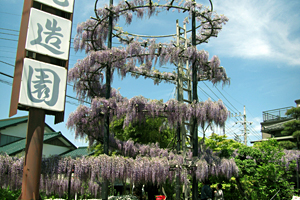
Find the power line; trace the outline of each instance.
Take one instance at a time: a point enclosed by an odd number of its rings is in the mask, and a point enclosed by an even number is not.
[[[5,40],[13,41],[17,41],[19,40],[5,38],[0,38],[0,39]]]
[[[0,32],[0,34],[7,35],[15,36],[19,36],[20,35],[7,33]]]
[[[234,100],[241,105],[243,105],[243,104],[239,102],[234,98],[227,92],[225,91],[227,90],[222,90]]]
[[[207,86],[208,85],[203,82],[208,89],[219,99],[222,99],[217,95],[215,95],[217,94],[213,92],[212,89]],[[221,94],[229,103],[230,105],[238,111],[227,99],[218,89],[219,88],[215,87]],[[228,109],[231,109],[229,110],[233,111],[233,109],[229,107],[229,106],[225,104],[225,101],[224,103]]]
[[[0,52],[10,53],[14,53],[15,54],[17,52],[3,50],[0,50]]]
[[[13,15],[18,16],[22,16],[20,14],[16,14],[7,12],[4,12],[0,11],[0,13],[5,14]]]
[[[70,101],[66,100],[66,103],[68,103],[72,105],[79,106],[80,104]]]
[[[216,86],[215,87],[219,92],[227,101],[237,112],[239,112],[232,104],[223,94]]]
[[[4,46],[0,45],[0,47],[7,48],[16,49],[16,47],[10,46]]]
[[[211,95],[208,95],[199,85],[198,87],[201,91],[207,95],[207,97],[213,99],[211,100],[216,101],[211,97],[209,96]]]
[[[82,101],[76,98],[69,95],[67,95],[65,96],[74,100],[78,100],[77,101],[89,104],[91,104],[91,102],[86,101]]]
[[[13,84],[11,82],[1,79],[0,78],[0,82],[2,82],[3,83],[11,86]]]
[[[209,88],[205,82],[202,83],[215,95],[219,100],[220,98]]]
[[[15,57],[4,56],[0,56],[1,58],[14,59],[15,61]]]
[[[0,72],[0,74],[6,76],[10,78],[13,78],[13,76],[7,74],[2,72]]]
[[[15,66],[11,64],[0,60],[0,62],[6,64],[10,66],[15,67]]]
[[[203,82],[208,89],[219,99],[221,98],[213,92],[212,89],[207,86],[208,85]],[[232,108],[231,108],[227,105],[226,105],[224,101],[225,106],[230,110],[233,111]],[[212,97],[211,97],[205,92],[207,95],[215,101]],[[204,90],[203,91],[204,93]],[[236,110],[237,110],[237,109],[236,108]]]
[[[239,112],[236,108],[224,95],[217,87],[215,87],[219,92],[227,101],[237,112]],[[204,85],[219,99],[220,99],[218,95],[216,95],[216,94],[212,89],[208,87],[208,85],[203,82]],[[252,132],[250,133],[257,137],[257,135],[260,135],[255,131],[253,130],[251,126],[249,127],[252,129],[248,130]],[[210,95],[209,95],[201,88],[200,88],[207,96],[213,99]],[[232,108],[230,108],[224,101],[224,103],[229,110],[233,111]],[[241,116],[237,116],[240,118],[241,120]],[[226,129],[226,125],[225,123],[225,127]],[[227,127],[227,131],[228,133],[228,129]],[[229,131],[231,131],[230,129]]]
[[[19,32],[19,30],[16,30],[4,28],[0,28],[0,30],[4,30],[16,32]]]

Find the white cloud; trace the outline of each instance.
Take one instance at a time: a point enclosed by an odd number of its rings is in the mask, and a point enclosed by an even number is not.
[[[260,123],[262,122],[262,118],[260,117],[256,117],[250,120],[253,122],[250,129],[251,130],[253,131],[255,135],[260,134],[261,134],[261,127]]]
[[[300,7],[300,1],[295,1],[271,0],[267,1],[251,0],[235,0],[225,1],[217,0],[212,3],[214,3],[214,7],[218,14],[224,14],[229,18],[229,22],[224,26],[222,31],[219,35],[218,39],[212,39],[207,46],[208,47],[216,48],[217,53],[228,56],[254,59],[261,58],[284,62],[290,65],[300,65],[300,42],[299,37],[300,23],[298,11],[297,7]]]
[[[76,0],[75,2],[74,15],[77,20],[75,20],[79,22],[83,22],[85,21],[92,16],[95,17],[94,9],[95,5],[95,0]],[[104,6],[104,5],[109,3],[109,1],[107,0],[99,0],[97,4],[97,8],[100,8]]]

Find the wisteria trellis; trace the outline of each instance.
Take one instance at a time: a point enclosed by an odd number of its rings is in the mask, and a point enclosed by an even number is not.
[[[124,31],[116,25],[121,16],[125,18],[126,24],[131,24],[134,13],[138,19],[146,15],[151,16],[165,10],[172,9],[189,13],[189,17],[194,13],[198,22],[197,45],[208,41],[209,37],[217,36],[222,27],[228,20],[225,16],[219,16],[210,9],[192,1],[170,2],[165,3],[140,0],[128,1],[122,1],[114,6],[106,6],[101,9],[96,9],[97,0],[95,6],[95,17],[77,26],[77,35],[74,41],[74,50],[85,50],[87,57],[79,61],[69,72],[69,81],[74,82],[74,88],[77,92],[77,96],[81,99],[91,99],[91,106],[80,105],[68,118],[67,126],[75,131],[75,137],[87,137],[91,146],[95,140],[102,142],[104,137],[104,129],[108,115],[110,121],[125,117],[124,126],[139,121],[144,120],[148,117],[166,117],[170,126],[174,127],[186,120],[196,118],[199,125],[203,127],[205,123],[213,122],[217,125],[223,126],[229,113],[221,100],[214,102],[210,100],[203,102],[194,102],[188,105],[172,99],[165,103],[155,100],[149,100],[141,96],[130,99],[124,98],[114,90],[111,94],[111,98],[107,99],[106,91],[108,88],[102,83],[108,66],[123,78],[130,74],[135,77],[143,76],[154,80],[155,85],[162,81],[176,83],[178,78],[176,73],[161,72],[154,68],[155,65],[173,64],[177,66],[181,63],[190,63],[190,67],[197,66],[197,81],[208,80],[215,84],[221,82],[225,84],[229,83],[229,79],[217,56],[213,56],[210,62],[208,52],[201,50],[197,50],[196,46],[192,46],[190,42],[187,48],[174,45],[174,42],[166,43],[156,43],[155,39],[144,40]],[[149,148],[142,145],[117,140],[110,134],[110,146],[127,156],[133,156],[137,159],[143,155],[143,149]],[[108,37],[109,17],[113,16],[113,36],[119,39],[123,46],[119,48],[108,48],[104,43]],[[198,180],[208,176],[209,167],[215,172],[220,172],[216,169],[222,162],[209,164],[198,157],[195,162],[208,171],[201,172],[196,168]],[[223,160],[223,163],[229,163],[235,174],[237,170],[233,161]],[[157,150],[164,153],[158,155],[164,158],[171,152],[164,150]],[[182,174],[187,174],[187,169],[179,166]],[[146,155],[156,154],[150,150]],[[192,73],[185,76],[191,77]]]
[[[220,61],[217,56],[213,56],[209,62],[208,57],[208,52],[202,50],[198,51],[196,47],[190,45],[187,49],[174,46],[174,42],[166,43],[156,43],[156,39],[150,39],[144,40],[138,37],[131,36],[121,28],[117,28],[116,23],[122,15],[130,25],[133,14],[140,18],[147,14],[149,17],[162,11],[171,9],[175,9],[179,12],[196,12],[197,20],[200,24],[196,37],[199,44],[207,42],[209,38],[218,34],[222,27],[228,20],[224,15],[220,16],[200,4],[189,1],[182,2],[177,5],[168,2],[164,5],[156,3],[149,5],[149,1],[140,0],[136,0],[131,2],[121,1],[118,5],[95,10],[96,18],[88,20],[77,26],[77,35],[74,41],[74,50],[85,50],[87,57],[79,61],[69,72],[69,81],[74,81],[77,94],[82,98],[86,97],[91,98],[98,96],[103,88],[102,82],[104,78],[103,73],[109,62],[113,70],[116,70],[121,77],[125,77],[129,73],[135,77],[142,76],[153,79],[155,84],[157,84],[162,81],[173,82],[177,82],[177,74],[152,69],[158,60],[160,66],[168,63],[177,65],[189,60],[190,68],[192,64],[197,66],[197,74],[198,80],[211,80],[214,84],[222,81],[225,84],[230,82],[227,76],[224,68],[220,67]],[[114,21],[114,31],[113,35],[119,39],[125,47],[108,49],[104,43],[106,41],[108,32],[108,18],[112,13]],[[139,63],[139,67],[135,66]]]
[[[222,27],[228,20],[225,16],[220,16],[203,6],[192,1],[170,2],[165,3],[140,0],[135,0],[130,2],[122,1],[114,6],[108,6],[95,10],[96,17],[86,21],[78,26],[74,46],[75,50],[85,50],[87,57],[79,61],[69,72],[69,81],[74,82],[78,97],[83,100],[87,98],[91,100],[91,106],[79,106],[75,112],[70,115],[67,124],[69,128],[75,129],[75,137],[88,137],[91,145],[95,140],[102,141],[105,116],[109,115],[110,119],[125,117],[124,127],[130,123],[145,119],[147,117],[164,117],[168,119],[169,125],[173,126],[186,120],[196,117],[199,125],[209,122],[213,122],[217,125],[224,125],[228,115],[228,111],[221,101],[214,102],[210,100],[198,103],[194,102],[190,105],[182,104],[175,100],[170,100],[164,103],[139,96],[131,99],[123,98],[116,90],[112,90],[111,99],[103,99],[106,89],[103,81],[106,68],[108,63],[123,79],[128,73],[135,77],[143,76],[154,80],[155,85],[163,81],[173,83],[177,81],[177,74],[153,70],[153,66],[158,63],[159,66],[170,64],[178,65],[187,61],[197,67],[197,80],[208,80],[215,84],[221,82],[225,84],[229,82],[225,69],[221,67],[219,58],[214,55],[210,61],[207,52],[190,45],[186,48],[181,48],[170,43],[156,43],[155,39],[144,40],[126,32],[121,28],[117,27],[116,24],[120,17],[124,17],[127,24],[131,24],[133,15],[140,19],[146,15],[151,16],[163,11],[173,9],[179,12],[187,12],[191,16],[193,11],[196,15],[196,19],[200,25],[196,36],[197,44],[207,42],[209,38],[218,34]],[[111,181],[127,178],[134,182],[147,181],[160,184],[168,179],[172,181],[175,172],[170,171],[170,166],[176,165],[183,170],[180,173],[182,182],[187,182],[187,169],[182,167],[183,157],[162,149],[157,146],[135,144],[131,141],[118,141],[110,134],[110,145],[121,152],[122,156],[111,157],[106,156],[79,158],[75,160],[68,158],[59,159],[54,157],[52,162],[47,161],[50,172],[44,173],[41,184],[45,191],[50,192],[57,189],[61,194],[66,190],[67,178],[71,172],[71,166],[75,166],[74,178],[72,182],[73,191],[79,191],[83,189],[82,184],[87,183],[91,192],[99,192],[100,186],[97,182],[104,177]],[[215,175],[223,175],[227,177],[237,174],[237,168],[233,160],[204,159],[204,151],[202,157],[196,158],[195,163],[197,163],[196,174],[198,179],[202,180],[210,174]],[[113,36],[118,38],[124,45],[123,47],[108,49],[104,43],[108,34],[108,18],[113,14]],[[17,167],[23,160],[18,158],[13,169],[20,171]],[[134,156],[129,159],[123,156]],[[11,162],[7,156],[7,162]],[[15,172],[14,177],[19,175]]]
[[[90,107],[85,106],[81,106],[73,113],[69,117],[67,124],[69,128],[74,128],[76,137],[84,137],[88,134],[91,145],[96,140],[101,138],[104,127],[104,120],[107,115],[110,115],[110,120],[114,115],[118,118],[126,116],[124,126],[136,121],[145,119],[147,117],[166,117],[171,126],[186,120],[196,117],[198,124],[203,125],[207,122],[213,122],[217,125],[223,125],[227,118],[227,110],[220,100],[216,102],[209,101],[187,105],[171,100],[163,104],[161,102],[153,100],[149,101],[142,97],[135,97],[128,100],[115,92],[111,93],[112,98],[107,100],[103,98],[107,89],[103,83],[104,75],[108,63],[113,70],[118,72],[121,77],[125,77],[129,73],[135,77],[142,76],[153,79],[156,85],[163,80],[167,82],[177,82],[177,73],[161,72],[152,67],[158,62],[160,66],[168,63],[178,65],[189,60],[190,66],[195,65],[197,68],[197,74],[198,80],[209,80],[214,83],[223,82],[223,84],[229,83],[229,79],[226,74],[224,68],[220,67],[220,61],[216,55],[208,62],[208,52],[203,50],[199,51],[196,47],[189,44],[189,48],[181,48],[172,42],[168,43],[158,43],[153,39],[143,40],[138,37],[134,37],[116,25],[121,16],[124,17],[127,24],[131,24],[134,13],[138,19],[146,15],[151,16],[163,11],[173,9],[179,12],[188,12],[190,18],[193,11],[195,12],[196,18],[199,23],[198,32],[196,36],[198,45],[209,40],[209,38],[218,34],[222,27],[228,20],[225,16],[219,15],[202,5],[192,1],[170,2],[165,3],[139,0],[129,2],[125,1],[120,1],[116,6],[106,6],[97,10],[95,5],[95,13],[96,17],[88,20],[78,25],[74,45],[75,50],[85,50],[87,57],[82,60],[78,61],[74,68],[69,71],[69,81],[74,82],[74,88],[77,92],[77,96],[81,99],[91,99],[92,103]],[[113,36],[118,38],[125,45],[122,47],[108,49],[104,43],[106,41],[108,33],[108,22],[109,16],[113,16]]]

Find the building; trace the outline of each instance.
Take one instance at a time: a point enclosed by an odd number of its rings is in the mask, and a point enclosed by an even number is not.
[[[24,116],[22,117],[12,118],[0,120],[0,152],[4,152],[11,156],[21,156],[25,155],[25,148],[26,142],[27,128],[28,116]],[[80,147],[78,148],[64,136],[61,132],[57,132],[51,128],[48,124],[45,123],[44,134],[43,150],[42,155],[46,157],[53,155],[57,155],[72,156],[70,157],[89,155],[91,154],[86,147]]]
[[[296,142],[296,138],[295,137],[294,139],[292,135],[282,135],[281,132],[284,128],[283,124],[289,121],[292,121],[296,119],[291,116],[289,116],[285,114],[288,109],[292,108],[292,106],[288,107],[281,108],[265,111],[263,113],[263,122],[261,122],[262,141],[271,138],[277,139],[275,140],[280,141],[289,141]],[[296,107],[300,107],[300,98],[299,100],[295,100],[296,106]],[[257,142],[255,141],[254,141],[250,143]]]

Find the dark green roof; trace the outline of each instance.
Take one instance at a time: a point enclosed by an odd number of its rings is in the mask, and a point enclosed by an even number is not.
[[[4,152],[8,154],[8,155],[15,154],[25,149],[26,141],[26,139],[21,139],[21,140],[14,142],[10,144],[6,145],[2,147],[0,147],[0,152]],[[42,141],[46,141],[47,140],[58,136],[62,134],[59,132],[52,132],[54,133],[50,133],[44,134],[44,140]]]
[[[23,150],[24,148],[25,150],[26,140],[27,139],[21,139],[21,140],[14,142],[10,144],[6,145],[2,147],[0,147],[0,152],[4,152],[8,154],[9,155],[17,153]]]
[[[62,155],[62,156],[66,157],[70,156],[71,157],[75,157],[88,156],[93,154],[95,152],[90,152],[88,149],[88,147],[78,147],[77,149],[70,151]]]
[[[293,121],[296,119],[291,119],[289,120],[283,121],[278,123],[270,124],[272,125],[267,125],[263,126],[262,132],[266,132],[267,133],[277,130],[283,130],[284,128],[284,124],[291,121]]]
[[[28,120],[28,116],[22,116],[24,117],[11,118],[0,120],[0,129],[1,129],[14,125],[24,122],[26,122]]]
[[[27,123],[28,119],[28,116],[24,116],[22,117],[13,118],[9,118],[1,120],[0,121],[0,129],[4,129],[8,127],[18,125],[20,123]],[[55,130],[53,130],[46,122],[44,126],[49,128],[51,132],[55,132]]]

